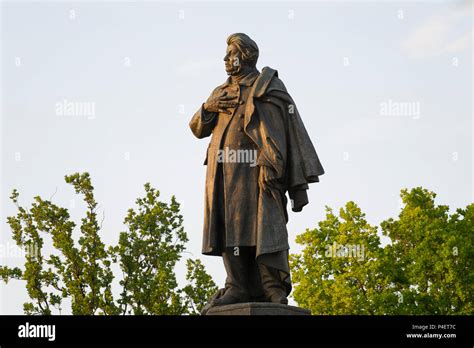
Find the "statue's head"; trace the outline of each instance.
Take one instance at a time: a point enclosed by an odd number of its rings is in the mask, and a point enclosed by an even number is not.
[[[237,75],[244,67],[255,67],[259,56],[259,50],[257,45],[248,35],[241,33],[237,33],[230,35],[227,39],[227,50],[224,58],[226,71],[228,75]]]

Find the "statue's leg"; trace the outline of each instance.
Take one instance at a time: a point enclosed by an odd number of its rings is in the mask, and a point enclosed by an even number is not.
[[[249,247],[248,267],[249,287],[248,285],[249,295],[249,301],[252,302],[267,302],[267,301],[262,284],[260,272],[258,264],[255,259],[256,249],[255,247]]]
[[[259,264],[260,271],[263,288],[266,296],[269,302],[279,303],[284,304],[288,304],[286,290],[280,275],[280,271],[276,269],[263,264]]]
[[[288,251],[282,251],[274,253],[261,255],[257,260],[258,266],[259,268],[261,281],[265,295],[268,301],[277,303],[286,304],[288,303],[287,297],[291,291],[291,282],[288,264]]]
[[[233,248],[226,248],[222,256],[227,274],[225,288],[225,293],[221,297],[214,300],[214,305],[222,305],[245,302],[248,302],[249,298],[248,289],[248,264],[246,254],[235,253]]]

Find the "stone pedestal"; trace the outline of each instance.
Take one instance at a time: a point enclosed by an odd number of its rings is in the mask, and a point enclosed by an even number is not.
[[[311,315],[311,312],[308,310],[293,306],[286,305],[274,303],[254,302],[248,303],[241,303],[229,305],[211,307],[206,313],[205,315]]]

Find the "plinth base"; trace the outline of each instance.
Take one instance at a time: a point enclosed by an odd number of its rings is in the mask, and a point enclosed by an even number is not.
[[[251,302],[249,303],[241,303],[229,305],[211,307],[206,313],[205,315],[311,315],[311,312],[308,310],[293,306],[286,305],[274,303],[256,302]]]

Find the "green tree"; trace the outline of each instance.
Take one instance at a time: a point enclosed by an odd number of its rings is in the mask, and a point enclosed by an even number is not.
[[[188,258],[187,263],[187,272],[186,279],[188,280],[189,284],[184,287],[183,291],[186,297],[187,305],[191,314],[195,314],[200,313],[203,308],[207,303],[209,299],[218,289],[212,278],[205,270],[204,266],[199,259],[193,260]]]
[[[76,174],[66,177],[66,182],[73,185],[76,193],[83,195],[87,206],[86,216],[82,220],[80,228],[80,237],[77,246],[72,235],[76,224],[70,220],[70,216],[67,210],[37,196],[29,209],[20,206],[18,202],[19,194],[15,189],[10,197],[17,206],[18,210],[18,215],[8,217],[7,221],[12,230],[13,238],[18,246],[27,251],[26,259],[23,270],[16,268],[0,267],[0,274],[5,282],[12,278],[25,280],[28,293],[31,301],[24,304],[24,310],[26,314],[51,314],[54,307],[60,311],[63,298],[71,298],[71,310],[73,314],[116,314],[117,310],[112,297],[111,288],[113,277],[110,267],[110,257],[107,253],[98,233],[100,229],[96,212],[97,204],[94,197],[89,175],[86,173],[82,175]],[[57,254],[43,255],[44,235],[51,236],[54,247],[60,252]]]
[[[293,296],[298,304],[311,310],[313,314],[473,314],[473,249],[474,203],[449,215],[448,206],[435,205],[435,194],[422,188],[415,188],[410,191],[402,190],[401,195],[404,206],[397,220],[391,218],[381,223],[380,231],[391,240],[385,247],[381,246],[377,227],[369,225],[359,207],[353,202],[347,203],[337,216],[327,207],[326,219],[320,222],[317,228],[305,232],[297,237],[297,242],[304,246],[302,253],[291,256],[291,264],[295,286]],[[350,254],[355,250],[360,252]]]
[[[311,309],[314,314],[379,314],[373,302],[381,290],[377,285],[380,254],[382,250],[376,228],[367,223],[365,216],[354,202],[348,202],[344,209],[340,209],[338,218],[330,208],[326,206],[326,220],[319,222],[319,228],[308,230],[297,237],[296,242],[305,246],[301,255],[291,255],[292,276],[295,284],[293,296],[300,306]]]
[[[474,204],[470,204],[464,209],[457,209],[455,213],[450,215],[448,206],[435,204],[436,193],[420,188],[415,188],[410,191],[402,190],[401,195],[404,205],[397,221],[391,218],[381,223],[382,233],[389,237],[392,243],[386,246],[385,251],[387,276],[397,292],[399,299],[395,308],[397,314],[474,314],[474,282]]]
[[[197,313],[201,302],[190,301],[186,291],[204,291],[203,296],[209,298],[215,285],[199,261],[188,260],[188,267],[187,280],[204,279],[204,283],[197,284],[200,288],[188,285],[183,289],[179,289],[174,270],[176,263],[180,260],[187,241],[187,236],[182,225],[183,219],[179,212],[179,204],[173,195],[170,205],[159,201],[159,192],[147,183],[145,187],[145,197],[136,200],[137,210],[130,209],[124,222],[128,227],[128,231],[121,233],[118,245],[111,249],[118,256],[120,266],[123,272],[123,278],[120,282],[123,289],[120,300],[123,312],[138,314],[176,314]]]
[[[137,199],[137,210],[129,209],[125,222],[129,231],[120,233],[119,241],[116,246],[106,248],[99,235],[101,228],[97,218],[97,203],[94,198],[92,184],[88,173],[65,176],[65,181],[73,186],[76,193],[82,195],[87,208],[85,216],[81,221],[79,237],[77,243],[73,237],[76,225],[71,219],[67,210],[39,197],[35,197],[31,207],[27,209],[19,205],[17,189],[10,197],[18,209],[17,215],[8,217],[7,221],[11,228],[16,245],[27,251],[24,269],[0,266],[0,276],[6,284],[12,279],[25,281],[28,294],[31,301],[24,304],[24,313],[29,314],[53,314],[54,308],[61,314],[63,300],[67,298],[71,300],[71,313],[86,315],[102,314],[106,315],[123,314],[196,314],[202,305],[202,299],[212,295],[216,287],[199,260],[188,260],[187,285],[182,289],[178,288],[174,268],[182,256],[188,239],[182,225],[183,219],[179,212],[179,205],[173,196],[170,204],[159,201],[159,191],[145,183],[145,197]],[[118,263],[123,273],[120,282],[122,289],[119,299],[114,299],[112,288],[114,277],[112,270],[113,263]],[[44,236],[49,236],[57,252],[43,256]],[[188,295],[195,292],[201,294],[197,297]],[[201,288],[195,290],[193,283]]]

